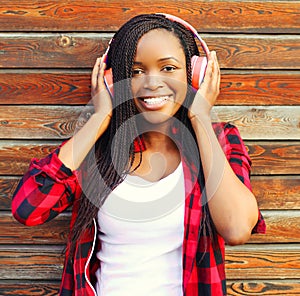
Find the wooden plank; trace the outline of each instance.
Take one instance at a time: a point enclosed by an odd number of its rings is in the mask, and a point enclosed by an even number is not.
[[[104,53],[111,35],[91,33],[68,33],[64,34],[52,33],[2,33],[0,35],[1,53],[0,68],[88,68],[92,67],[97,57]],[[255,35],[227,35],[223,34],[215,35],[210,35],[206,34],[202,36],[212,50],[216,49],[221,68],[240,69],[300,69],[300,54],[299,43],[300,37],[296,35],[287,36],[285,35],[278,35],[274,36],[266,35],[259,36]]]
[[[88,103],[90,99],[90,77],[91,73],[83,73],[79,71],[75,73],[62,72],[46,73],[33,73],[27,70],[27,71],[19,73],[0,72],[0,88],[1,94],[0,101],[0,105],[5,104],[17,104],[28,105],[26,104],[34,105],[38,104],[55,105],[75,105],[82,104],[84,105]]]
[[[226,263],[227,277],[229,280],[240,279],[250,280],[275,279],[291,279],[300,278],[299,254],[300,250],[299,245],[243,245],[245,246],[227,247]],[[58,246],[33,246],[29,247],[13,246],[0,246],[1,265],[0,266],[0,278],[3,279],[33,280],[31,279],[42,280],[59,280],[61,276],[63,259],[62,253],[62,247]]]
[[[56,143],[41,143],[37,142],[33,144],[29,142],[26,143],[22,142],[6,142],[0,141],[0,175],[19,175],[23,174],[27,171],[29,164],[30,159],[34,157],[39,158],[44,157],[56,148],[60,144]]]
[[[296,209],[300,210],[300,176],[253,176],[251,179],[252,189],[253,187],[253,192],[257,199],[260,209],[272,209],[279,210],[284,209],[288,210]]]
[[[67,240],[69,229],[70,212],[61,214],[53,220],[43,225],[31,227],[25,226],[16,221],[12,216],[11,213],[5,212],[0,213],[0,225],[1,229],[0,238],[0,243],[11,245],[16,243],[22,245],[35,244],[65,244]],[[262,211],[264,217],[267,225],[267,234],[254,234],[249,241],[249,244],[258,243],[296,243],[300,241],[300,211]]]
[[[0,134],[3,139],[17,138],[22,139],[64,139],[72,136],[75,129],[83,123],[86,118],[82,111],[92,112],[91,107],[85,108],[81,106],[2,106],[0,110]],[[243,139],[260,140],[264,140],[268,139],[275,140],[300,140],[300,106],[215,106],[212,113],[213,121],[219,121],[230,122],[238,127]]]
[[[227,281],[227,296],[252,295],[258,296],[269,295],[278,295],[285,296],[300,295],[300,283],[298,279],[293,280],[271,280],[263,281],[259,280],[247,281],[240,280],[234,281]]]
[[[0,244],[8,244],[12,245],[17,244],[23,245],[34,244],[53,245],[58,244],[66,244],[68,239],[70,223],[70,217],[71,213],[63,213],[54,219],[42,225],[34,226],[25,226],[14,219],[11,213],[6,213],[0,212],[0,223],[1,227],[0,238]]]
[[[226,122],[230,122],[238,127],[243,139],[272,139],[276,140],[283,139],[287,140],[300,139],[300,107],[296,106],[292,107],[288,106],[224,106],[217,106],[213,108],[213,118],[216,118],[216,121]]]
[[[79,123],[80,119],[80,115],[84,108],[79,106],[74,107],[66,106],[62,107],[50,106],[33,106],[29,107],[19,106],[3,106],[0,111],[0,133],[2,138],[23,138],[32,139],[36,138],[63,139],[68,138],[72,136],[76,127]]]
[[[300,295],[300,285],[299,281],[295,280],[267,280],[245,281],[241,280],[233,281],[229,280],[227,283],[227,296],[252,295],[258,296],[269,295],[279,295],[283,296]],[[53,296],[58,295],[60,283],[56,281],[52,282],[34,281],[10,281],[4,280],[6,281],[0,281],[0,295],[5,296],[41,296],[39,295],[48,296]]]
[[[231,247],[227,246],[226,249],[226,268],[227,278],[231,280],[234,279],[238,280],[243,279],[259,280],[262,279],[291,279],[300,278],[300,266],[299,261],[300,247],[298,244],[294,245],[266,245],[247,245]]]
[[[0,246],[0,255],[1,259],[0,272],[0,278],[4,280],[18,279],[19,281],[24,279],[29,280],[33,279],[38,280],[60,280],[63,267],[63,246],[37,246],[33,247],[13,246]]]
[[[257,198],[260,209],[265,210],[273,210],[271,209],[280,210],[300,210],[300,176],[295,176],[252,176],[251,181],[254,194]],[[5,211],[10,210],[12,196],[21,177],[13,176],[0,176],[0,209]]]
[[[25,281],[7,280],[1,281],[0,279],[0,295],[5,296],[42,296],[40,295],[47,296],[54,296],[59,295],[59,290],[60,282],[58,281],[44,282],[46,281],[33,281],[35,280],[24,282]]]
[[[13,72],[4,70],[4,72],[0,72],[0,89],[1,93],[0,100],[0,105],[12,104],[33,105],[39,104],[56,105],[83,105],[88,103],[90,99],[90,71],[86,72],[78,71],[72,73],[69,71],[60,71],[47,73],[33,72],[28,70]],[[300,105],[300,74],[296,73],[266,73],[261,71],[257,73],[246,72],[242,73],[222,73],[221,80],[221,91],[217,101],[217,105]]]
[[[2,210],[6,211],[11,209],[11,199],[14,192],[21,178],[19,177],[10,177],[0,176],[0,211]]]
[[[300,173],[300,169],[299,156],[300,146],[298,142],[256,142],[246,142],[252,162],[252,175],[257,175],[288,174],[295,175]]]
[[[252,165],[252,175],[275,175],[286,174],[295,175],[300,174],[300,160],[299,158],[300,142],[245,142],[245,143],[249,150],[250,156],[253,162]],[[45,156],[57,147],[61,141],[59,142],[47,142],[37,141],[33,142],[15,141],[2,141],[0,143],[0,175],[23,175],[28,168],[30,159],[34,157],[40,158]]]
[[[300,76],[298,73],[294,74],[288,74],[266,73],[262,72],[253,74],[248,72],[239,74],[224,73],[221,77],[220,96],[218,97],[217,104],[222,105],[300,105]]]
[[[300,243],[300,211],[295,211],[291,210],[289,211],[262,211],[262,213],[266,222],[267,228],[266,234],[253,234],[250,239],[249,243]]]
[[[122,24],[135,15],[143,13],[151,13],[159,11],[165,12],[177,15],[193,24],[200,31],[208,32],[206,31],[218,32],[222,31],[245,32],[258,32],[265,33],[272,32],[276,33],[283,32],[295,33],[299,31],[299,22],[296,21],[299,16],[299,3],[296,1],[219,1],[208,2],[204,0],[184,1],[180,1],[180,7],[176,0],[150,2],[145,0],[135,0],[128,2],[118,0],[108,1],[80,1],[62,2],[58,0],[46,1],[33,3],[29,1],[10,1],[0,0],[0,27],[5,31],[28,31],[32,30],[37,31],[72,31],[76,30],[85,31],[110,31],[117,30]]]

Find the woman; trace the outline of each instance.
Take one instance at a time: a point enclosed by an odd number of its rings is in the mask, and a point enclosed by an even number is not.
[[[136,16],[123,25],[113,38],[107,56],[97,59],[92,74],[92,98],[95,110],[83,127],[70,139],[43,160],[33,159],[28,172],[24,176],[15,193],[12,204],[12,211],[16,219],[25,225],[37,225],[48,221],[73,204],[70,238],[68,244],[61,286],[59,295],[226,295],[226,287],[224,265],[224,244],[237,245],[247,241],[252,232],[264,232],[265,226],[252,193],[249,178],[250,160],[245,147],[236,128],[229,124],[211,124],[210,112],[219,94],[220,72],[215,52],[209,55],[205,78],[197,92],[190,86],[192,81],[191,57],[199,54],[192,32],[180,23],[160,14],[149,14]],[[105,87],[104,76],[107,68],[112,68],[114,84],[112,98]]]

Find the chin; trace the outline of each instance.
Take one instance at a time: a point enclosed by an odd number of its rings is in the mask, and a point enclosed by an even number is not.
[[[140,113],[143,115],[142,117],[145,122],[150,124],[153,125],[157,125],[165,123],[167,123],[172,117],[171,115],[163,113],[164,112],[153,111],[155,112],[151,111],[153,112],[144,112]]]

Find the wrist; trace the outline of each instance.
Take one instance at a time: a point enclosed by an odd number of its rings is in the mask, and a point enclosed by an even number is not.
[[[204,124],[204,122],[208,123],[207,122],[211,123],[211,116],[210,112],[198,112],[200,113],[192,114],[190,115],[189,118],[192,124],[197,122],[203,122]]]

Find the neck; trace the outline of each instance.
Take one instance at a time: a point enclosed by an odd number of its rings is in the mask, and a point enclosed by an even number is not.
[[[166,149],[174,148],[174,143],[171,136],[170,131],[171,122],[167,121],[159,124],[152,124],[148,122],[143,122],[140,126],[140,130],[147,148],[148,149],[159,151]]]

